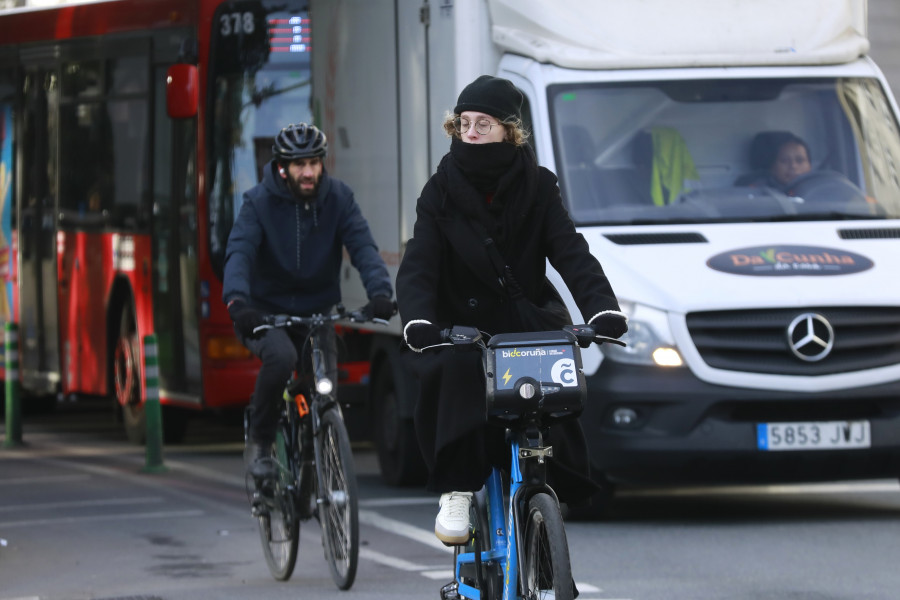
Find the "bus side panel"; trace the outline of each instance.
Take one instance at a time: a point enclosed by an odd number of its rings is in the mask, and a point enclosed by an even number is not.
[[[13,165],[12,161],[13,133],[13,121],[12,106],[0,104],[0,279],[3,283],[3,292],[0,296],[0,327],[14,320],[13,279],[15,263],[12,220],[13,209]],[[5,380],[5,358],[0,363],[0,374]],[[5,91],[5,79],[0,73],[0,90]]]
[[[57,238],[59,281],[59,307],[63,381],[61,390],[65,394],[77,393],[106,394],[106,298],[109,287],[109,271],[101,266],[108,261],[103,252],[110,244],[104,244],[103,235],[60,231]]]

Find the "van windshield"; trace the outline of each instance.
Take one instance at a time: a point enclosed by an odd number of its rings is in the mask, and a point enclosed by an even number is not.
[[[691,223],[800,220],[900,219],[900,134],[890,104],[877,80],[865,78],[809,79],[693,80],[608,84],[553,85],[548,91],[557,169],[562,192],[575,224]]]

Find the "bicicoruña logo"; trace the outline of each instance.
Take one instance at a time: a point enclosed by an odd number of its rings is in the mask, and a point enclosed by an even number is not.
[[[774,276],[790,276],[843,275],[867,270],[874,265],[873,261],[859,254],[831,248],[808,246],[782,245],[753,247],[731,250],[716,255],[707,260],[707,264],[710,268],[724,272],[743,275]]]

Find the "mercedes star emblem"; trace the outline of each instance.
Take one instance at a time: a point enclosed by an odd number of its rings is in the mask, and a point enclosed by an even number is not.
[[[834,330],[830,323],[821,315],[814,313],[804,313],[793,319],[787,329],[788,344],[792,353],[801,360],[808,362],[817,362],[827,357],[833,348],[834,340]]]

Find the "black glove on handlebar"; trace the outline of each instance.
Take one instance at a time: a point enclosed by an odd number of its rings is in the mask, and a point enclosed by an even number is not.
[[[252,338],[259,337],[260,333],[254,333],[255,328],[265,324],[265,314],[242,301],[238,300],[230,303],[228,307],[228,312],[240,334],[247,338]]]
[[[598,314],[587,323],[593,327],[597,335],[613,338],[618,338],[625,334],[628,330],[627,319],[622,313],[610,311]]]
[[[367,305],[362,309],[368,320],[376,319],[389,320],[396,312],[396,303],[390,297],[384,296],[378,296],[372,298]]]
[[[440,328],[430,323],[412,323],[406,327],[404,334],[404,338],[408,346],[416,352],[420,352],[427,347],[441,344],[443,341]]]

